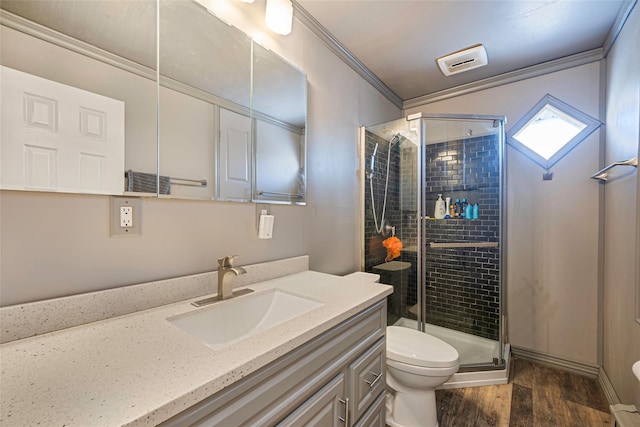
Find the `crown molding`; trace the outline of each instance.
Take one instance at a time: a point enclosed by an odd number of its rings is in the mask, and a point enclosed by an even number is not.
[[[403,109],[403,102],[401,98],[387,86],[335,37],[307,11],[297,2],[293,0],[294,12],[294,16],[309,29],[335,54],[397,107]]]
[[[604,48],[599,48],[547,62],[528,67],[452,88],[414,98],[404,101],[390,89],[352,53],[308,12],[297,1],[293,0],[295,17],[324,42],[327,47],[396,106],[404,110],[447,99],[535,77],[602,60],[605,55]],[[614,28],[605,43],[605,47],[611,38],[611,44],[619,33],[626,19],[637,0],[627,0],[627,4],[618,18]]]
[[[599,61],[603,59],[603,49],[599,48],[588,51],[528,67],[481,80],[430,94],[414,98],[404,101],[403,106],[405,110],[463,95],[535,77],[590,63]]]
[[[638,0],[627,0],[621,9],[621,10],[603,45],[603,57],[606,57],[613,46],[632,10],[636,4]]]
[[[99,48],[61,33],[39,24],[28,20],[12,13],[0,9],[0,24],[20,32],[24,33],[69,50],[100,61],[151,80],[157,80],[157,72],[153,69],[121,57]]]

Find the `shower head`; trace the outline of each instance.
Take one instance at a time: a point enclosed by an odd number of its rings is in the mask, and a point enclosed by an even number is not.
[[[399,133],[398,133],[393,136],[394,137],[390,140],[389,145],[390,143],[390,147],[400,142],[400,138],[401,134]]]
[[[367,178],[372,179],[373,177],[373,173],[375,164],[375,160],[378,147],[378,143],[376,143],[371,158],[370,164],[368,169],[366,169],[366,174]]]

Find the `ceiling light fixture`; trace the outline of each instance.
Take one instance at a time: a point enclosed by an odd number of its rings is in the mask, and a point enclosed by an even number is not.
[[[445,76],[451,75],[466,71],[483,66],[487,65],[488,61],[486,51],[482,43],[474,46],[455,52],[437,59],[437,62],[441,70]]]
[[[240,0],[241,2],[246,3],[252,3],[255,1],[253,0]]]
[[[267,26],[276,33],[282,35],[287,35],[292,31],[293,7],[291,0],[267,0],[266,5],[265,21]]]

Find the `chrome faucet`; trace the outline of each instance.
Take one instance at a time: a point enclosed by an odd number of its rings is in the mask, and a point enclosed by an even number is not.
[[[219,300],[231,298],[233,295],[232,281],[233,277],[246,273],[246,269],[239,267],[233,267],[233,263],[237,255],[232,256],[228,256],[218,259],[218,264],[219,264],[217,272],[218,276],[218,288],[217,299]]]

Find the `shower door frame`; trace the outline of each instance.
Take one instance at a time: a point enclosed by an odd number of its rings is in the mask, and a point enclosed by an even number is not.
[[[472,121],[489,121],[498,122],[499,132],[498,151],[499,173],[499,243],[499,282],[498,291],[499,297],[498,320],[498,363],[461,365],[460,372],[482,370],[503,369],[505,365],[504,350],[507,339],[505,331],[506,323],[504,316],[504,298],[506,239],[505,233],[506,215],[505,199],[506,189],[505,138],[505,130],[506,116],[488,115],[440,114],[417,113],[405,117],[409,121],[420,120],[420,145],[418,150],[417,167],[418,196],[417,227],[418,234],[417,257],[418,261],[417,266],[418,283],[417,296],[419,303],[419,309],[417,315],[418,329],[424,333],[426,321],[424,314],[427,308],[426,293],[426,243],[426,228],[423,221],[427,221],[426,204],[426,195],[423,172],[423,162],[426,158],[425,152],[426,148],[427,120]]]

